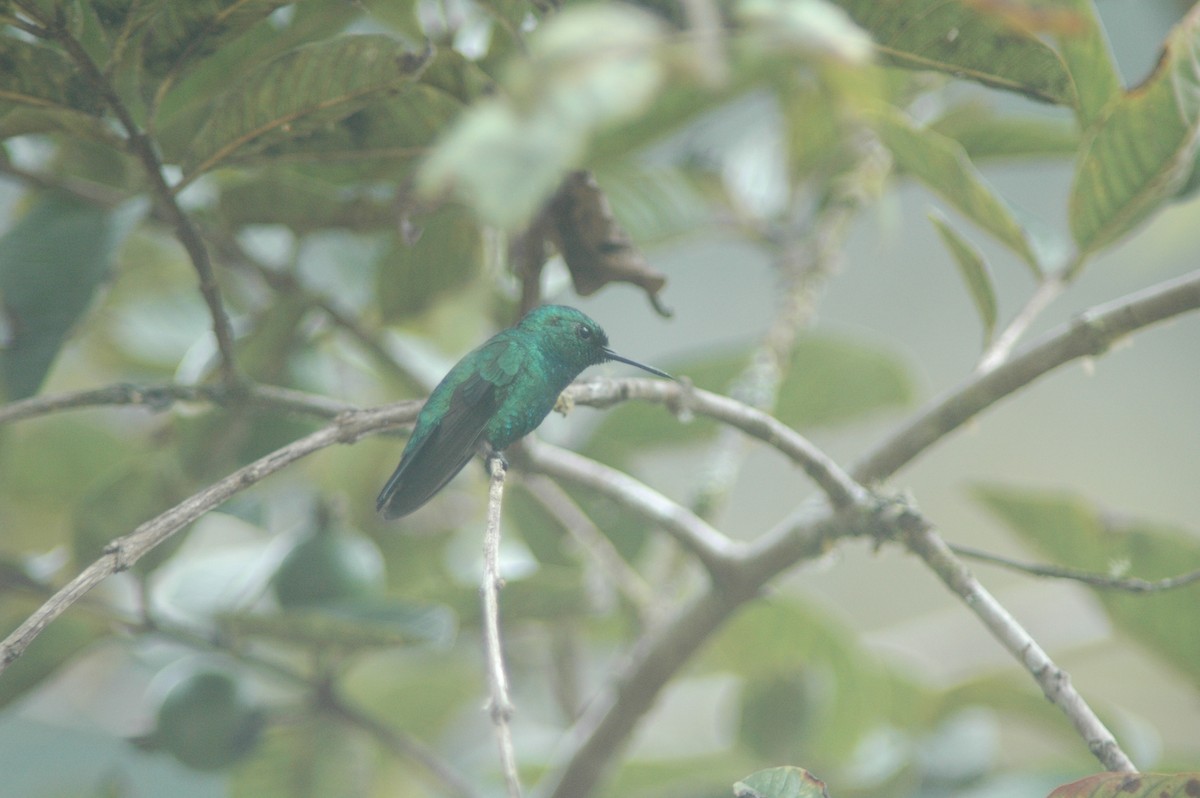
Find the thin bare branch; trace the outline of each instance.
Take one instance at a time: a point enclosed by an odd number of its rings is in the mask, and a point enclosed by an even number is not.
[[[1167,591],[1200,582],[1200,569],[1175,576],[1156,580],[1126,577],[1119,577],[1067,567],[1041,564],[1025,563],[961,544],[947,544],[950,549],[960,556],[988,563],[1012,570],[1043,578],[1063,579],[1080,582],[1099,589],[1122,591],[1141,594]]]
[[[389,426],[414,420],[420,402],[406,402],[379,408],[344,413],[327,426],[271,453],[232,473],[136,528],[133,532],[113,541],[101,556],[49,599],[12,632],[0,645],[0,673],[19,656],[47,625],[62,614],[100,582],[115,573],[125,570],[172,535],[229,498],[299,459],[328,446],[339,443],[353,443],[361,437]]]
[[[1121,749],[1113,736],[1071,684],[1070,676],[1052,661],[1050,657],[998,601],[980,583],[925,520],[914,513],[908,512],[898,519],[904,533],[902,538],[908,548],[920,557],[984,624],[992,634],[1030,673],[1041,688],[1045,696],[1064,713],[1097,759],[1110,771],[1136,772],[1135,766]]]
[[[499,563],[500,529],[502,500],[507,465],[502,456],[492,455],[487,462],[491,473],[487,524],[484,541],[484,573],[480,590],[483,607],[483,635],[490,697],[489,710],[495,728],[502,767],[509,798],[521,798],[522,791],[510,727],[513,709],[503,657],[499,613],[499,591],[503,585]]]

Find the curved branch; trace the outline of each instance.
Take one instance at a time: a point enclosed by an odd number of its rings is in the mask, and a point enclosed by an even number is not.
[[[380,408],[347,412],[325,427],[271,453],[232,473],[151,520],[142,524],[129,534],[114,540],[101,556],[56,593],[0,643],[0,674],[19,657],[42,630],[108,576],[127,569],[169,537],[230,497],[299,459],[328,446],[339,443],[351,443],[365,435],[391,425],[413,421],[420,406],[420,402],[407,402]]]

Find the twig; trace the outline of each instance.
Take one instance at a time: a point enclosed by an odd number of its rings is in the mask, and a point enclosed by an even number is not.
[[[981,356],[976,368],[978,373],[986,373],[993,370],[1005,361],[1024,333],[1045,308],[1049,306],[1065,289],[1067,282],[1061,275],[1051,275],[1042,281],[1024,306],[1002,332],[994,338],[990,345]]]
[[[868,484],[887,478],[928,448],[980,412],[1060,366],[1078,358],[1102,354],[1117,340],[1139,329],[1200,308],[1200,269],[1084,312],[1073,321],[1049,332],[1021,353],[989,372],[975,375],[915,416],[910,422],[867,455],[852,472],[858,481]]]
[[[958,555],[1038,577],[1064,579],[1080,582],[1099,589],[1116,590],[1134,593],[1149,593],[1167,591],[1200,582],[1200,570],[1157,580],[1116,577],[1069,567],[1024,563],[968,546],[949,543],[948,547]]]
[[[649,624],[655,611],[654,593],[646,582],[624,559],[609,540],[566,492],[554,481],[544,476],[532,475],[522,483],[533,496],[594,560],[606,580],[631,604],[642,624]]]
[[[499,591],[503,584],[499,566],[500,524],[502,500],[507,463],[500,455],[491,455],[488,463],[491,474],[487,523],[484,544],[484,566],[483,581],[480,589],[483,607],[483,631],[490,697],[489,710],[495,728],[501,761],[509,798],[521,798],[522,792],[510,727],[513,710],[503,658],[499,617]]]
[[[692,512],[623,472],[565,449],[527,439],[522,446],[533,470],[595,490],[659,525],[704,565],[714,580],[721,581],[732,563],[737,548],[733,542]]]
[[[208,402],[220,405],[247,403],[323,418],[331,418],[354,408],[348,404],[317,395],[269,385],[250,385],[232,395],[225,386],[164,383],[142,385],[119,383],[112,385],[83,391],[37,396],[0,406],[0,425],[63,411],[108,406],[138,406],[157,411],[166,410],[177,402]]]
[[[1046,697],[1064,713],[1098,760],[1110,771],[1136,772],[1136,768],[1119,746],[1113,736],[1071,684],[1069,675],[1055,664],[1047,654],[1011,615],[978,581],[927,522],[914,513],[908,513],[899,521],[905,532],[903,539],[908,548],[920,557],[984,624],[998,641],[1031,673]]]
[[[135,157],[139,160],[150,183],[150,189],[168,222],[174,225],[177,238],[187,252],[199,279],[199,289],[209,309],[220,359],[222,377],[228,387],[235,388],[238,383],[234,353],[232,328],[224,307],[207,249],[196,227],[177,202],[175,193],[167,184],[162,165],[152,141],[139,126],[118,92],[80,42],[71,33],[63,19],[47,20],[36,5],[21,2],[20,7],[39,25],[38,35],[57,41],[112,111],[126,136],[128,145]]]
[[[332,423],[237,470],[156,517],[140,525],[131,533],[113,541],[102,555],[36,610],[0,644],[0,673],[19,657],[42,630],[108,576],[127,569],[173,534],[232,496],[308,454],[337,443],[351,443],[363,436],[388,426],[414,420],[420,402],[406,402],[379,408],[344,413]]]

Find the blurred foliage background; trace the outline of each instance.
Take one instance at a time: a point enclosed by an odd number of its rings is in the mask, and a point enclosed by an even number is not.
[[[1193,166],[1200,123],[1200,17],[1185,3],[756,0],[554,4],[513,0],[204,0],[9,0],[0,4],[0,397],[8,403],[115,384],[209,386],[204,398],[58,412],[0,425],[0,609],[6,633],[116,538],[237,468],[320,426],[320,419],[236,398],[219,351],[226,342],[242,378],[363,406],[423,396],[454,361],[536,299],[576,304],[604,324],[616,350],[769,410],[849,466],[932,399],[965,381],[1032,297],[1048,300],[1024,335],[1030,339],[1085,309],[1193,270],[1200,241]],[[0,771],[13,796],[491,795],[501,791],[479,641],[478,579],[486,486],[473,466],[423,511],[390,526],[375,517],[372,500],[400,454],[401,438],[380,436],[319,452],[237,496],[98,589],[50,627],[0,678]],[[737,779],[769,765],[805,765],[843,796],[1034,796],[1097,768],[1084,746],[1028,677],[920,563],[895,549],[846,544],[786,574],[721,630],[664,691],[597,795],[726,796]],[[952,540],[1018,559],[1152,579],[1200,568],[1194,498],[1200,430],[1196,321],[1187,317],[1038,383],[949,437],[893,479]],[[516,478],[505,505],[503,624],[516,705],[516,747],[528,784],[560,765],[562,737],[652,618],[701,588],[698,569],[655,529],[606,498],[572,487],[566,494],[653,593],[648,607],[613,586],[605,567],[567,533],[546,491]],[[1195,769],[1200,759],[1200,587],[1135,597],[978,565],[979,576],[1067,670],[1142,769]],[[814,494],[791,465],[702,419],[687,425],[650,406],[552,416],[537,434],[633,473],[740,541],[754,539]],[[197,280],[196,241],[207,255],[233,334],[222,343]],[[590,238],[568,209],[589,203],[603,230]]]

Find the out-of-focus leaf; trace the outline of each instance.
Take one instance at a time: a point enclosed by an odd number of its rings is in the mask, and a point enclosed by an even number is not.
[[[778,394],[775,415],[786,424],[798,429],[845,423],[883,409],[906,406],[912,401],[916,391],[907,370],[895,354],[863,343],[826,335],[811,335],[800,338],[791,353],[788,371]],[[689,424],[664,423],[664,408],[636,403],[627,403],[608,411],[588,443],[588,454],[620,465],[629,457],[657,446],[672,445],[703,440],[715,431],[715,423],[701,417]],[[695,361],[665,364],[669,373],[690,378],[698,387],[723,393],[746,365],[749,354],[736,351]]]
[[[367,10],[372,18],[407,37],[410,42],[419,42],[426,36],[418,17],[416,0],[362,0],[362,4]]]
[[[428,309],[435,300],[449,292],[461,288],[477,275],[482,265],[483,249],[482,233],[473,217],[462,206],[446,205],[429,216],[412,219],[416,239],[407,243],[399,233],[392,235],[391,244],[376,263],[376,300],[383,319],[390,321],[399,320]]]
[[[253,757],[232,771],[229,777],[228,790],[231,798],[354,798],[372,793],[372,775],[376,768],[375,749],[365,732],[330,717],[311,715],[297,722],[271,725],[264,734],[259,749]]]
[[[334,123],[416,79],[428,56],[407,51],[391,37],[379,35],[344,36],[293,50],[242,77],[216,103],[184,160],[185,168],[192,176],[208,170],[239,151],[263,148]]]
[[[102,107],[102,100],[86,79],[64,54],[52,48],[6,35],[0,37],[0,112],[14,105],[29,106],[46,109],[66,109],[87,114],[96,114]]]
[[[417,179],[425,193],[438,195],[451,190],[473,208],[484,221],[505,229],[516,229],[529,221],[559,185],[564,173],[579,162],[594,131],[632,116],[650,104],[667,74],[659,55],[661,24],[654,16],[625,5],[569,6],[555,15],[530,37],[530,57],[514,62],[506,77],[507,94],[476,103],[444,138],[424,164]]]
[[[948,3],[943,0],[900,0],[883,4],[872,0],[835,0],[855,22],[870,33],[880,52],[897,65],[917,69],[933,69],[1002,89],[1017,92],[1038,100],[1071,106],[1077,103],[1071,79],[1058,55],[1032,32],[1012,27],[996,16],[985,14],[969,3]]]
[[[603,185],[616,217],[620,219],[633,241],[645,246],[690,233],[710,223],[712,218],[711,209],[686,175],[677,169],[646,164],[625,165],[598,172],[598,182]]]
[[[837,6],[823,0],[742,0],[735,7],[735,14],[743,26],[741,32],[749,38],[748,46],[760,50],[797,54],[808,57],[825,57],[851,63],[862,63],[870,58],[872,39]]]
[[[1078,247],[1084,252],[1098,250],[1125,235],[1175,194],[1190,175],[1200,142],[1200,9],[1198,5],[1171,31],[1157,66],[1147,81],[1109,104],[1090,132],[1080,154],[1070,201],[1070,227]]]
[[[1081,136],[1075,126],[1066,121],[998,114],[982,103],[970,102],[952,108],[930,124],[928,128],[958,142],[972,161],[990,158],[1059,157],[1074,156]]]
[[[997,316],[997,303],[994,286],[986,260],[977,248],[955,231],[946,218],[936,211],[931,210],[929,216],[947,248],[953,256],[983,325],[983,339],[985,346],[991,339],[994,332]]]
[[[800,767],[785,766],[759,771],[750,775],[734,784],[733,790],[735,798],[830,798],[825,783]]]
[[[738,742],[752,751],[764,761],[802,761],[810,740],[821,731],[814,722],[818,713],[817,706],[821,703],[824,683],[800,666],[790,673],[783,673],[746,681],[742,688],[737,733]]]
[[[396,224],[396,211],[393,204],[375,194],[359,191],[345,191],[322,180],[313,178],[292,170],[276,169],[223,186],[218,206],[222,215],[235,228],[252,224],[283,224],[298,234],[326,228],[342,228],[359,232],[375,231]]]
[[[201,59],[287,3],[286,0],[192,0],[186,3],[170,2],[151,3],[157,10],[144,18],[145,32],[141,41],[144,67],[151,76],[159,76],[169,72],[177,73],[189,63]]]
[[[973,222],[1010,248],[1028,264],[1035,277],[1040,277],[1042,268],[1027,231],[1022,226],[1007,203],[999,196],[971,162],[962,147],[954,141],[928,128],[919,129],[900,112],[884,112],[877,117],[878,132],[900,166],[918,178]]]
[[[1081,127],[1085,128],[1099,118],[1107,104],[1121,93],[1121,83],[1108,39],[1101,26],[1095,4],[1090,0],[1062,0],[1057,6],[1073,14],[1077,22],[1073,30],[1059,32],[1057,40],[1077,96],[1076,113]]]
[[[1056,788],[1047,798],[1187,798],[1194,795],[1200,795],[1200,772],[1166,774],[1152,773],[1122,773],[1111,772],[1095,774]]]
[[[0,397],[12,401],[35,394],[72,327],[86,311],[98,286],[108,275],[113,253],[145,210],[145,203],[136,202],[111,211],[58,194],[44,197],[0,239],[0,313],[4,318],[5,340],[0,341]]]
[[[991,486],[983,486],[973,491],[977,499],[1029,543],[1058,564],[1099,573],[1115,572],[1149,580],[1167,578],[1200,568],[1200,542],[1184,531],[1143,522],[1110,518],[1080,497],[1058,493]],[[1200,686],[1200,635],[1195,634],[1195,612],[1200,603],[1200,583],[1176,589],[1143,595],[1117,591],[1099,591],[1097,596],[1116,626],[1183,672],[1195,684]]]
[[[7,667],[0,682],[0,709],[26,695],[54,673],[102,634],[96,622],[76,615],[68,614],[45,628],[22,655]],[[31,602],[7,602],[0,614],[0,636],[6,636],[22,622],[37,606]]]
[[[424,645],[445,646],[451,642],[456,632],[454,613],[444,606],[417,604],[386,597],[345,599],[313,608],[295,608],[271,615],[243,613],[227,614],[219,617],[219,624],[226,633],[240,638],[270,640],[320,650],[329,648],[350,649],[373,647]]]

